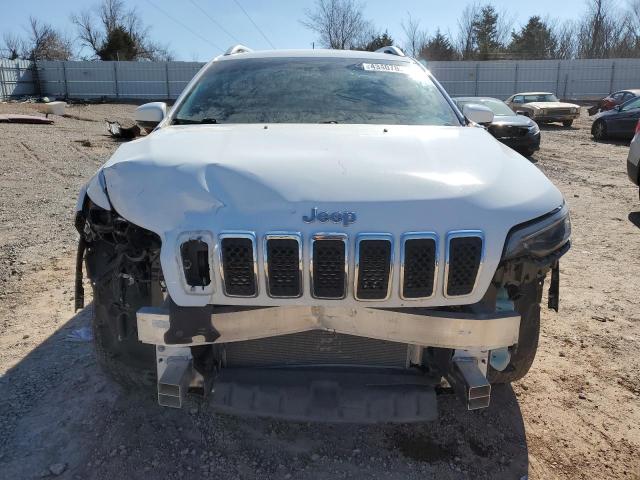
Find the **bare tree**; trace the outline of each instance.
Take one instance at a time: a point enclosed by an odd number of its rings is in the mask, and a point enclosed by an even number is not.
[[[617,48],[624,34],[626,26],[619,11],[615,8],[615,4],[610,0],[587,0],[587,11],[580,23],[578,29],[578,48],[577,55],[581,58],[608,58]]]
[[[420,28],[420,22],[412,17],[410,13],[407,13],[407,19],[402,21],[401,24],[403,30],[406,38],[405,49],[412,57],[417,58],[427,42],[427,35],[425,31]]]
[[[555,41],[555,50],[553,53],[553,58],[558,59],[574,59],[577,51],[577,36],[576,32],[577,28],[573,21],[569,20],[561,23],[557,22],[552,25],[552,30]]]
[[[72,56],[72,44],[70,40],[66,38],[49,24],[41,21],[34,17],[30,17],[27,32],[27,38],[23,42],[23,49],[22,56],[31,60],[69,60]]]
[[[325,48],[340,49],[348,49],[355,48],[371,32],[371,22],[365,19],[362,5],[353,0],[316,0],[315,9],[305,11],[306,18],[300,23],[318,34],[320,42]]]
[[[7,32],[3,33],[3,47],[0,51],[0,58],[6,58],[12,60],[20,58],[21,54],[24,50],[23,41],[20,37],[14,34]]]
[[[153,42],[149,40],[149,28],[144,26],[135,8],[127,9],[123,0],[103,0],[95,11],[85,11],[71,15],[71,21],[76,26],[78,39],[82,45],[92,51],[94,56],[103,60],[170,60],[172,56],[167,47]]]
[[[479,3],[475,2],[465,6],[460,18],[458,20],[458,36],[456,40],[456,47],[460,54],[462,60],[472,59],[475,55],[475,31],[474,24],[480,13],[480,8]]]

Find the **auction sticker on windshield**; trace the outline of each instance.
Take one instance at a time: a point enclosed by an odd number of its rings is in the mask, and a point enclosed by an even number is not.
[[[377,63],[363,63],[362,66],[365,71],[374,71],[394,73],[406,73],[406,68],[402,66],[393,64]]]

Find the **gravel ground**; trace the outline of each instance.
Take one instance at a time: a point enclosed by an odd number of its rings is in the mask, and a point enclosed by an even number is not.
[[[130,116],[135,108],[129,105],[72,105],[66,118],[56,118],[53,126],[0,124],[0,433],[0,477],[5,478],[272,478],[420,478],[589,479],[593,478],[640,479],[640,362],[637,351],[640,338],[640,302],[638,298],[640,205],[637,189],[626,178],[625,163],[628,147],[623,143],[594,143],[589,135],[590,122],[585,112],[573,128],[545,127],[542,149],[531,159],[560,187],[570,204],[574,227],[573,248],[561,263],[561,311],[544,311],[540,350],[530,375],[516,384],[494,389],[490,409],[467,413],[453,396],[439,397],[440,420],[429,424],[361,426],[293,423],[215,415],[206,404],[193,401],[184,410],[160,409],[151,396],[127,394],[106,380],[97,368],[91,343],[71,341],[70,333],[89,324],[90,306],[75,315],[73,311],[73,268],[76,235],[71,224],[78,189],[119,144],[107,136],[103,120]],[[0,113],[32,113],[29,104],[0,104]]]

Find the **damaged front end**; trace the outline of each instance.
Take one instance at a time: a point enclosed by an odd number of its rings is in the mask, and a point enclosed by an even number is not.
[[[94,291],[94,328],[98,358],[120,382],[157,386],[160,406],[182,407],[187,393],[212,394],[211,402],[217,410],[231,413],[270,416],[299,420],[365,422],[412,422],[436,418],[436,392],[456,392],[470,411],[489,406],[492,384],[515,381],[526,374],[534,358],[538,340],[541,298],[545,279],[550,272],[549,308],[559,308],[559,258],[569,250],[570,224],[565,206],[511,229],[505,241],[502,258],[481,300],[467,305],[409,307],[333,304],[242,305],[242,299],[235,305],[180,306],[172,299],[165,284],[160,260],[162,237],[125,219],[112,208],[101,207],[86,196],[76,216],[76,226],[80,234],[76,273],[76,307],[82,308],[82,259]],[[204,237],[187,239],[178,250],[188,284],[205,291],[214,280],[205,247]]]

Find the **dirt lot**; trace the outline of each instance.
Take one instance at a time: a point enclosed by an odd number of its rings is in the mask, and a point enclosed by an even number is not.
[[[596,144],[591,140],[586,112],[573,128],[548,127],[543,130],[543,149],[531,159],[561,188],[571,208],[574,229],[572,250],[561,263],[561,313],[544,311],[540,351],[530,374],[520,383],[494,390],[491,407],[481,412],[464,412],[455,397],[439,397],[440,419],[431,424],[402,426],[366,426],[297,424],[214,415],[205,404],[194,403],[180,411],[158,408],[152,398],[126,395],[98,372],[91,343],[72,341],[72,332],[88,324],[91,306],[73,313],[73,268],[76,236],[71,224],[77,190],[118,145],[106,133],[103,119],[130,115],[135,107],[124,105],[73,106],[51,126],[0,125],[0,477],[5,478],[237,478],[409,478],[592,479],[640,479],[640,284],[640,204],[637,190],[626,178],[625,163],[628,147],[621,143]],[[30,105],[0,104],[0,113],[31,113]]]

